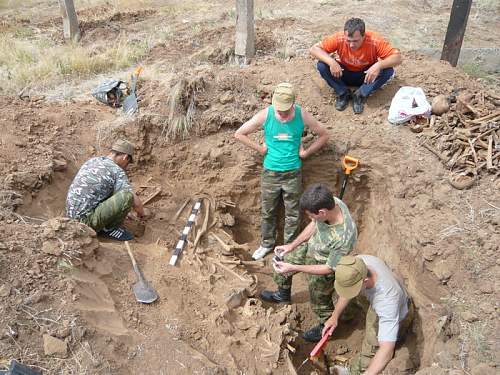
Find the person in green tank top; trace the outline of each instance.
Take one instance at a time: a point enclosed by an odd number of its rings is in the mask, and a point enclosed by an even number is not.
[[[293,86],[289,83],[281,83],[275,88],[272,99],[272,105],[260,111],[238,129],[235,134],[236,139],[264,156],[264,162],[261,182],[262,214],[260,247],[251,255],[255,259],[261,259],[274,248],[276,238],[276,216],[279,200],[283,199],[285,210],[284,243],[288,243],[294,240],[298,233],[300,218],[299,201],[302,188],[302,179],[301,170],[302,160],[313,154],[326,144],[328,140],[328,134],[325,128],[310,114],[295,103],[295,94]],[[302,135],[306,127],[318,136],[314,142],[306,149],[302,144]],[[262,129],[264,137],[262,145],[250,139],[249,135]]]

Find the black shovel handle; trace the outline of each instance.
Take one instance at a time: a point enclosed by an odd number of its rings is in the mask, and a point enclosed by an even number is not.
[[[344,194],[347,184],[349,176],[349,174],[344,174],[344,177],[342,185],[340,194],[339,195],[339,199],[342,200],[344,195]]]

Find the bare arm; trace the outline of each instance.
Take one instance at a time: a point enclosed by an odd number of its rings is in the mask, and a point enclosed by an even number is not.
[[[134,210],[140,218],[144,217],[145,215],[144,208],[142,202],[138,196],[134,193],[133,196],[133,208]]]
[[[320,43],[317,43],[311,47],[310,50],[310,54],[315,58],[320,61],[321,61],[330,66],[333,64],[338,64],[334,58],[320,46]]]
[[[347,306],[350,300],[343,297],[339,296],[333,312],[330,318],[325,322],[324,327],[322,334],[323,335],[331,328],[329,327],[334,327],[332,331],[332,334],[338,325],[338,322],[341,315]]]
[[[384,59],[380,60],[371,66],[366,72],[364,82],[369,83],[373,82],[378,76],[383,68],[384,69],[397,66],[401,63],[402,59],[401,55],[399,51],[396,53],[391,55]]]
[[[364,375],[377,375],[383,371],[386,366],[392,358],[394,353],[395,342],[391,342],[386,341],[386,342],[379,342],[379,348],[370,363],[369,367],[364,373]]]
[[[316,225],[314,221],[311,221],[297,237],[291,243],[284,245],[275,247],[275,253],[282,255],[294,250],[296,248],[301,244],[309,239],[315,231]]]
[[[307,111],[303,110],[302,115],[305,126],[311,129],[318,137],[309,147],[301,152],[301,158],[306,158],[320,149],[328,142],[329,137],[327,132],[325,128],[310,114]]]
[[[401,64],[402,60],[402,58],[401,54],[398,50],[397,52],[391,55],[384,59],[380,60],[377,62],[382,70],[390,67],[394,67]]]
[[[326,51],[322,48],[320,43],[316,43],[315,45],[310,48],[310,53],[313,57],[329,66],[331,74],[336,78],[340,78],[342,75],[342,68],[334,58]]]
[[[297,265],[284,262],[275,262],[274,265],[275,269],[278,273],[297,272],[303,272],[308,274],[319,275],[326,275],[330,274],[334,272],[329,266],[325,265]]]
[[[267,108],[260,111],[255,115],[248,121],[246,122],[235,132],[234,137],[239,141],[249,147],[253,149],[263,155],[267,152],[267,148],[265,144],[261,146],[249,138],[248,135],[260,129],[263,125],[265,121],[267,114]]]

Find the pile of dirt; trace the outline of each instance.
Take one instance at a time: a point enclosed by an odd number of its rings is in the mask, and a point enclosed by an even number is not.
[[[91,358],[85,352],[88,345],[88,335],[87,324],[81,320],[72,305],[76,297],[73,284],[67,277],[68,273],[87,259],[92,257],[99,244],[90,228],[65,218],[54,218],[40,225],[34,224],[9,224],[1,226],[0,258],[2,273],[0,280],[0,297],[1,303],[0,326],[0,355],[2,359],[15,358],[24,363],[49,373],[80,370],[86,367],[100,369],[99,364],[92,364]]]

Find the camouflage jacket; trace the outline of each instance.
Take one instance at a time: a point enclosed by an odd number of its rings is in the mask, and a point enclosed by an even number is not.
[[[356,226],[346,205],[340,200],[335,197],[335,203],[340,207],[344,219],[343,223],[332,225],[322,222],[316,221],[316,230],[308,241],[308,255],[320,262],[323,262],[331,268],[335,268],[338,262],[341,257],[350,253],[356,242],[358,234]]]
[[[66,201],[66,211],[68,217],[79,220],[84,218],[102,202],[118,191],[125,190],[132,192],[132,188],[126,175],[125,171],[112,160],[107,157],[95,157],[84,163],[75,177],[69,189]]]

